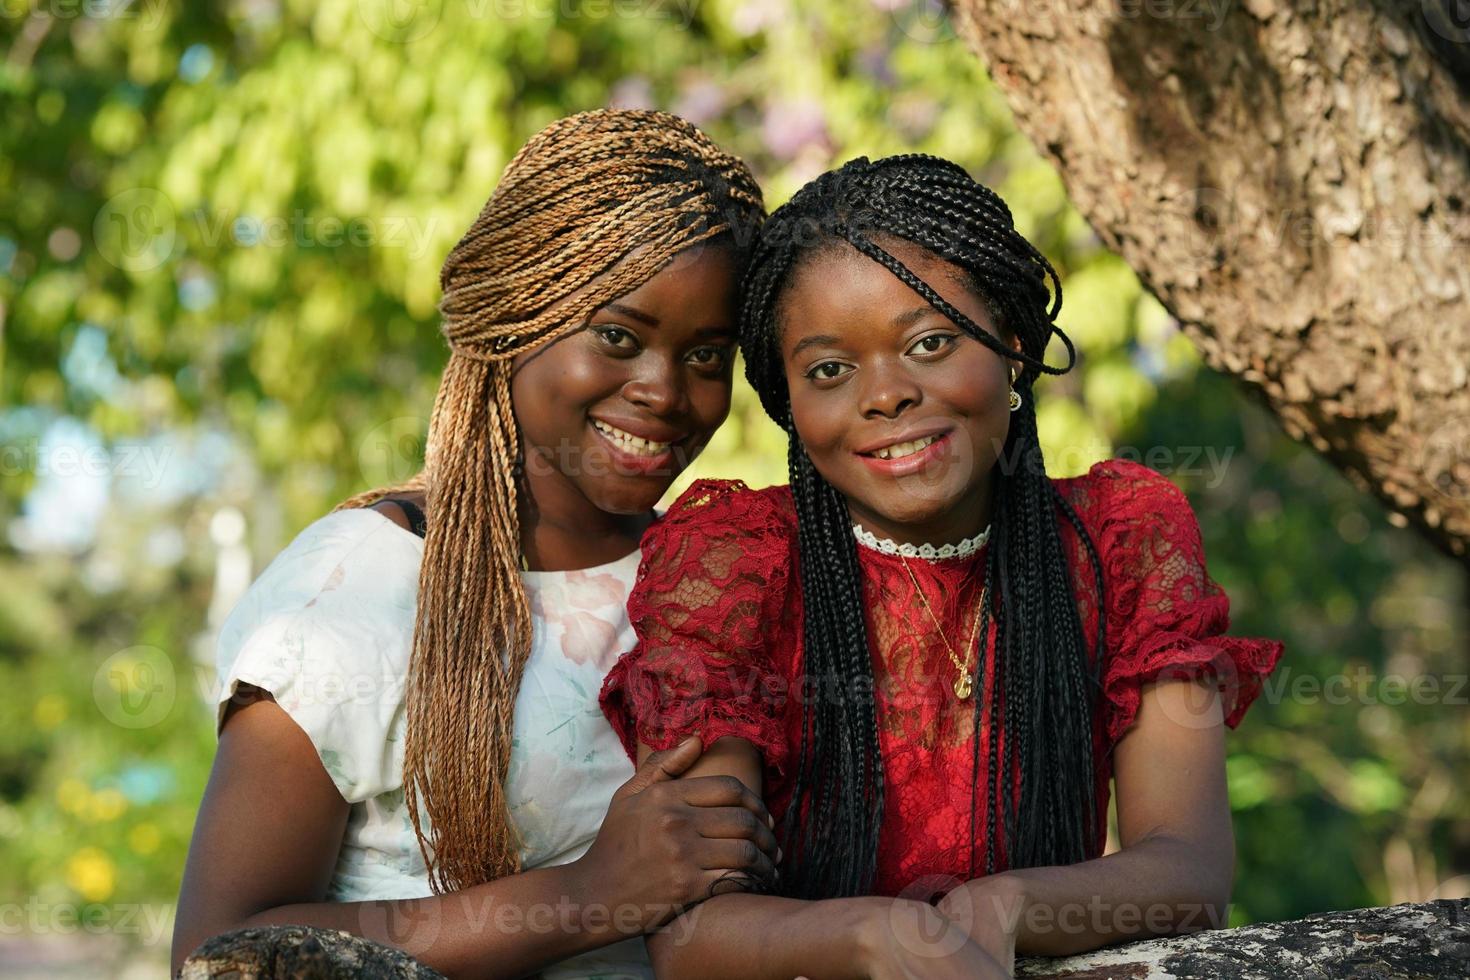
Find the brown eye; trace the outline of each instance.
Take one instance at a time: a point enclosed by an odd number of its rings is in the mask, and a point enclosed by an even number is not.
[[[637,345],[636,338],[628,331],[620,327],[608,325],[593,327],[599,337],[609,346],[619,350],[628,351],[636,349]]]
[[[713,346],[696,348],[689,356],[689,360],[697,366],[712,368],[723,368],[729,359],[730,353],[728,348]]]
[[[844,374],[849,370],[848,366],[836,361],[824,361],[815,365],[805,374],[809,379],[818,380],[831,380]]]
[[[921,353],[928,354],[937,353],[951,345],[956,338],[954,334],[932,334],[920,339],[910,349],[910,353]]]

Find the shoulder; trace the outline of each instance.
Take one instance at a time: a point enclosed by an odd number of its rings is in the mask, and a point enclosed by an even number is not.
[[[789,486],[781,485],[754,490],[740,480],[703,479],[695,482],[675,502],[652,528],[662,535],[695,533],[719,539],[742,538],[783,539],[793,537],[796,531],[796,516]]]
[[[410,572],[416,577],[423,550],[422,541],[399,524],[400,511],[393,517],[387,511],[397,508],[338,510],[323,516],[306,527],[273,559],[252,585],[252,590],[319,592],[324,586],[353,572],[371,570],[379,580],[390,581]]]
[[[1166,476],[1140,463],[1124,459],[1109,459],[1094,463],[1084,475],[1053,480],[1058,493],[1077,511],[1083,523],[1095,532],[1151,519],[1177,520],[1186,514],[1193,521],[1193,513],[1185,493]]]
[[[686,601],[690,590],[699,590],[712,581],[719,590],[764,588],[781,583],[794,563],[797,534],[795,513],[788,486],[753,490],[740,481],[702,480],[695,482],[648,531],[642,542],[642,560],[628,609],[635,613],[657,597]]]
[[[382,514],[401,528],[420,537],[424,536],[426,516],[424,512],[426,505],[426,498],[423,493],[383,498],[366,508]]]
[[[333,512],[308,525],[273,559],[248,588],[220,629],[218,653],[222,668],[252,645],[294,643],[309,635],[317,651],[333,646],[332,635],[340,633],[343,646],[370,630],[385,632],[384,641],[390,643],[404,628],[411,635],[424,542],[383,514],[369,508]]]

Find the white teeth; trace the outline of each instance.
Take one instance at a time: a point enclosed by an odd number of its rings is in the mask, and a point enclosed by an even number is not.
[[[673,444],[665,442],[658,442],[642,438],[607,424],[599,420],[593,419],[593,424],[598,430],[611,439],[621,448],[627,451],[648,455],[657,455],[667,450]]]
[[[937,440],[940,436],[934,435],[917,440],[901,443],[877,450],[872,454],[878,458],[887,460],[902,458],[914,454]]]

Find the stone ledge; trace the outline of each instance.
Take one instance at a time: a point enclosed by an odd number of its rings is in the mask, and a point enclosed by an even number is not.
[[[1019,960],[1016,977],[1064,980],[1263,980],[1286,977],[1296,980],[1378,980],[1440,980],[1470,977],[1470,899],[1320,913],[1299,920],[1201,932],[1186,936],[1144,940],[1065,958],[1026,957]],[[183,980],[285,978],[296,980],[442,980],[441,976],[399,951],[340,932],[293,926],[238,930],[208,940],[190,957],[182,972]]]
[[[1395,980],[1441,980],[1447,978],[1470,978],[1470,899],[1318,913],[1299,920],[1260,924],[1136,942],[1063,958],[1025,957],[1018,962],[1016,977],[1074,980],[1248,980],[1285,977],[1300,980],[1335,980],[1341,978],[1391,978]]]

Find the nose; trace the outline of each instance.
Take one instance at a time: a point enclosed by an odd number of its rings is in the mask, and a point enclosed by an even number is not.
[[[680,372],[675,365],[666,363],[661,359],[650,364],[648,368],[626,382],[622,389],[624,399],[656,416],[668,416],[688,410],[688,395]]]
[[[860,410],[865,418],[885,417],[894,419],[903,412],[920,404],[922,400],[922,390],[901,367],[874,364],[866,372],[866,382],[861,393]]]

